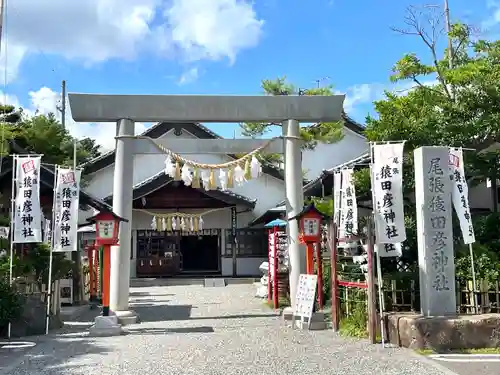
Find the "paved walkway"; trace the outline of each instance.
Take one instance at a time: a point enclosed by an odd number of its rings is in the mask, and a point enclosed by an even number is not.
[[[39,343],[9,368],[0,369],[0,374],[23,375],[33,374],[46,375],[58,375],[89,374],[110,375],[155,374],[170,375],[194,374],[198,375],[279,374],[293,375],[322,374],[357,375],[371,374],[392,375],[451,375],[443,367],[434,367],[426,360],[405,349],[383,349],[378,345],[370,345],[362,341],[343,339],[329,331],[308,332],[290,329],[271,311],[263,307],[261,301],[253,297],[255,289],[250,285],[231,285],[226,287],[178,286],[133,288],[131,292],[132,307],[141,315],[142,323],[127,327],[128,334],[119,337],[99,338],[88,338],[80,331],[91,323],[85,321],[85,316],[62,334],[46,338],[35,338]]]
[[[456,357],[454,356],[445,356],[441,359],[428,357],[432,360],[460,375],[471,375],[500,374],[500,356],[490,356],[492,355],[483,356],[476,354],[474,355],[469,355]]]

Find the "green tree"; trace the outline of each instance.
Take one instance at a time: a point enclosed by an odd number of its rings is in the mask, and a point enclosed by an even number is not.
[[[419,56],[414,53],[407,54],[395,64],[392,70],[391,81],[409,84],[411,88],[403,94],[386,93],[384,98],[374,103],[376,116],[368,116],[365,133],[369,141],[406,140],[404,178],[405,195],[409,196],[414,190],[413,149],[426,145],[441,145],[472,148],[482,152],[464,152],[466,174],[478,181],[483,181],[488,177],[493,176],[495,182],[498,175],[499,160],[497,151],[484,151],[485,146],[493,144],[500,138],[500,41],[476,40],[472,35],[472,28],[461,23],[453,24],[448,36],[452,43],[451,51],[439,49],[438,39],[440,27],[440,19],[410,7],[406,21],[409,29],[398,31],[406,35],[413,35],[420,39],[427,48],[428,56]],[[408,239],[406,245],[414,250],[415,254],[407,254],[411,258],[416,259],[415,239],[415,229],[413,224],[407,234]],[[406,210],[407,222],[414,223],[415,212],[413,207],[408,206]],[[423,27],[423,19],[431,22],[425,22],[427,29]],[[453,64],[449,65],[449,53]],[[366,180],[360,177],[359,181]]]
[[[53,114],[49,113],[48,115],[38,115],[26,118],[14,125],[15,129],[15,133],[14,140],[21,146],[30,151],[43,154],[45,163],[67,165],[73,164],[73,150],[75,139],[70,134],[67,128],[63,127]],[[80,164],[100,154],[99,150],[94,141],[88,138],[77,141],[77,160]]]
[[[301,128],[301,137],[305,142],[303,147],[307,149],[314,149],[318,142],[330,143],[334,143],[342,139],[343,135],[343,124],[341,120],[338,122],[313,124]],[[281,77],[274,80],[263,80],[261,86],[265,94],[274,96],[283,95],[334,95],[333,86],[328,86],[303,90],[300,89],[287,81],[286,77]],[[263,135],[267,133],[274,127],[282,127],[281,123],[246,122],[240,125],[244,136],[255,138]],[[265,156],[267,161],[276,162],[281,160],[281,156],[272,154]]]
[[[0,105],[0,122],[11,123],[9,124],[14,124],[20,121],[22,117],[22,109],[17,109],[13,106],[11,105]]]
[[[100,155],[99,146],[95,144],[95,141],[89,138],[78,140],[71,136],[67,128],[63,127],[53,114],[29,116],[22,115],[22,110],[14,111],[13,106],[4,106],[7,114],[2,124],[3,139],[7,142],[11,139],[28,151],[44,155],[44,162],[50,164],[71,165],[73,162],[73,152],[74,142],[77,141],[77,161],[80,164]],[[8,147],[4,145],[4,155],[10,151]]]
[[[498,139],[500,128],[500,41],[474,40],[471,35],[472,30],[469,26],[459,23],[453,25],[448,36],[452,42],[452,55],[453,67],[449,67],[448,50],[438,51],[439,19],[433,19],[429,31],[422,26],[421,17],[431,18],[411,7],[406,21],[410,29],[399,31],[405,34],[416,35],[428,47],[429,56],[421,57],[413,53],[407,54],[394,65],[391,82],[411,82],[414,86],[404,96],[386,92],[384,99],[374,102],[377,117],[367,116],[366,135],[370,141],[393,140],[407,140],[405,151],[410,152],[421,145],[443,145],[479,148]],[[488,177],[492,173],[491,154],[486,153],[477,157],[467,153],[467,163],[476,162],[475,166],[469,165],[475,172]]]

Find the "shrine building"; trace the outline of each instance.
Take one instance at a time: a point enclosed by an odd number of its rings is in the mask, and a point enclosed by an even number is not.
[[[267,236],[262,221],[285,196],[284,173],[280,165],[263,164],[261,177],[247,181],[240,186],[224,190],[219,187],[212,190],[184,185],[183,181],[177,181],[164,173],[166,156],[162,154],[135,155],[134,172],[131,266],[130,277],[215,276],[259,276],[259,264],[267,259]],[[344,139],[334,144],[319,144],[314,151],[303,151],[303,168],[308,179],[316,178],[323,170],[351,159],[368,150],[366,140],[362,135],[363,128],[346,117]],[[83,165],[86,178],[89,182],[84,191],[112,206],[113,198],[114,150]],[[222,138],[199,123],[157,123],[141,135],[154,139],[174,138],[180,142],[184,139],[214,139]],[[210,164],[217,164],[234,160],[236,155],[192,154],[183,156],[193,161]],[[81,211],[79,220],[82,224],[93,213]]]

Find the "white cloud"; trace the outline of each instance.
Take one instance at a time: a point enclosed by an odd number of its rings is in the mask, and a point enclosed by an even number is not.
[[[1,103],[8,105],[11,105],[17,108],[21,107],[20,103],[17,97],[12,95],[10,95],[2,91],[0,91],[0,97]]]
[[[105,151],[110,150],[114,148],[115,144],[116,125],[113,123],[76,123],[71,116],[71,110],[69,104],[67,103],[66,125],[71,134],[77,138],[83,138],[88,137],[96,140],[97,143],[102,146]],[[43,87],[38,90],[29,92],[30,102],[27,108],[28,114],[38,112],[42,114],[54,113],[60,120],[61,115],[57,108],[60,103],[61,94],[47,87]],[[136,135],[146,130],[147,125],[142,123],[135,123],[135,129]]]
[[[259,20],[252,6],[245,0],[173,0],[169,2],[162,0],[87,0],[83,1],[51,0],[38,1],[28,0],[18,0],[7,3],[7,22],[4,28],[4,36],[8,43],[9,55],[8,67],[12,82],[16,74],[19,64],[26,55],[39,53],[54,54],[70,59],[75,59],[86,64],[98,63],[111,59],[134,59],[139,52],[159,53],[166,57],[173,58],[181,57],[191,60],[228,58],[233,62],[239,50],[255,46],[261,37],[263,21]]]
[[[256,14],[251,4],[241,0],[173,0],[172,6],[165,10],[164,14],[172,27],[171,34],[172,41],[187,53],[187,57],[192,60],[205,59],[217,60],[227,56],[232,63],[236,57],[238,50],[255,46],[258,42],[262,32],[263,21],[257,19]]]
[[[178,82],[179,85],[183,85],[187,84],[192,83],[197,80],[199,75],[199,71],[197,67],[193,67],[182,74],[179,79]]]
[[[12,44],[8,41],[3,41],[2,48],[0,54],[0,81],[2,85],[8,84],[16,79],[18,75],[18,71],[22,60],[25,57],[27,50],[26,46]]]
[[[482,29],[486,31],[487,31],[496,26],[500,24],[500,3],[495,1],[488,1],[487,3],[487,7],[490,13],[490,14],[481,24]]]

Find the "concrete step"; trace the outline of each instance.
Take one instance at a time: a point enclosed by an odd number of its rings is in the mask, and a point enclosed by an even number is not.
[[[165,286],[171,286],[194,285],[198,285],[202,286],[205,285],[205,280],[210,278],[192,278],[182,277],[180,278],[135,278],[131,279],[130,284],[131,287],[142,287]],[[220,277],[213,277],[219,279],[224,279],[226,285],[251,284],[261,279],[252,277],[224,278]]]

